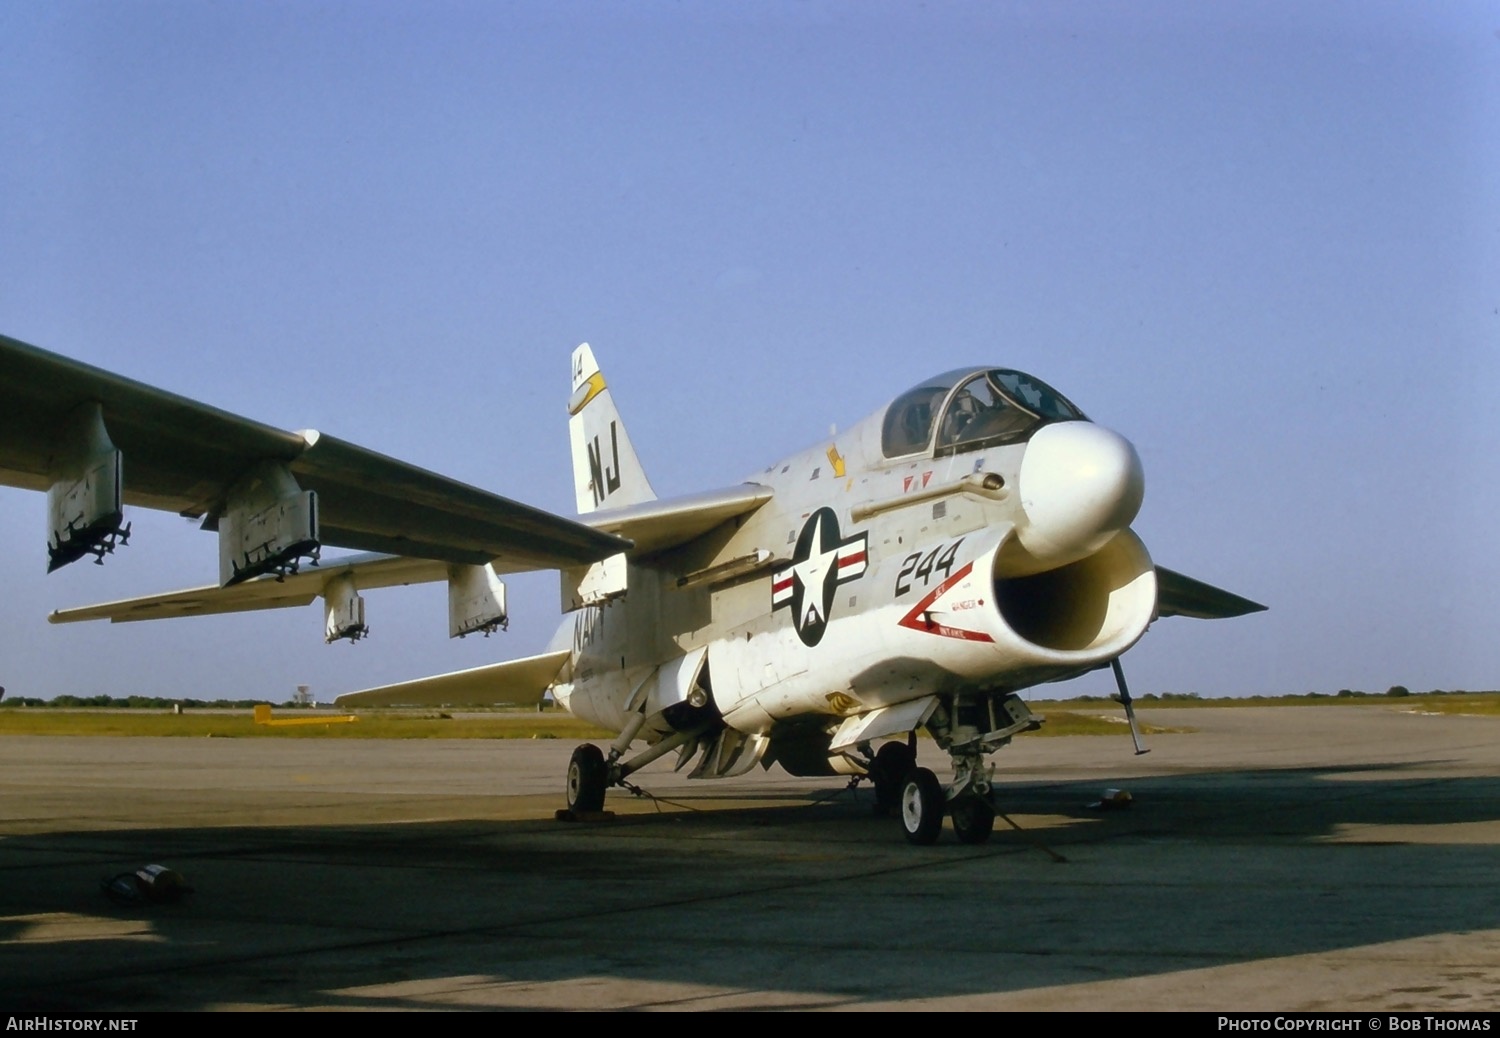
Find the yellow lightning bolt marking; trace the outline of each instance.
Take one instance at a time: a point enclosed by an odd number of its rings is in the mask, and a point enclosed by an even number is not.
[[[595,397],[606,388],[602,373],[596,372],[576,390],[570,403],[569,410],[570,415],[576,415]]]

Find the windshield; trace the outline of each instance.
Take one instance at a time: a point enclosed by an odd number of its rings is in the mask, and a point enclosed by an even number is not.
[[[959,388],[947,405],[939,432],[936,454],[959,453],[977,448],[1022,441],[1042,424],[1053,421],[1084,420],[1083,414],[1050,386],[1031,376],[1010,369],[996,369],[973,376]]]
[[[897,398],[888,408],[883,425],[882,450],[888,459],[932,449],[938,456],[1024,440],[1040,425],[1055,421],[1086,420],[1085,416],[1061,394],[1035,377],[1010,369],[963,369],[935,377]]]

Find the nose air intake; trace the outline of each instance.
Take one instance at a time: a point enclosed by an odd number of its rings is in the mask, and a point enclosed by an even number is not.
[[[1127,531],[1112,538],[1102,549],[1084,558],[1044,572],[1006,577],[997,565],[993,576],[996,606],[1004,622],[1014,634],[1053,659],[1105,660],[1129,647],[1142,634],[1154,614],[1157,584],[1151,560],[1137,537]]]
[[[1029,439],[1016,481],[1024,516],[1013,536],[996,554],[993,572],[996,607],[1009,630],[1035,650],[1054,659],[1102,660],[1123,651],[1141,635],[1155,612],[1155,572],[1143,545],[1128,529],[1143,501],[1144,479],[1140,458],[1129,441],[1115,432],[1086,421],[1066,421],[1043,426]]]

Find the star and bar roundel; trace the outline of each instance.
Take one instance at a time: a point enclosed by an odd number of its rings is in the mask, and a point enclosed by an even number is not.
[[[831,508],[823,507],[809,515],[798,537],[792,562],[775,570],[772,576],[772,610],[791,609],[795,629],[802,642],[809,647],[817,645],[825,632],[837,586],[864,575],[868,566],[867,534],[862,532],[846,538],[841,537],[837,515]]]

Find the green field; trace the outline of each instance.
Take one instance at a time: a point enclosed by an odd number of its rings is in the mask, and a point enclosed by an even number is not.
[[[258,725],[247,711],[219,710],[178,713],[154,710],[85,710],[50,708],[0,709],[0,735],[137,736],[247,738],[336,738],[375,739],[446,738],[479,739],[551,738],[573,740],[612,739],[614,734],[563,712],[514,711],[450,716],[431,711],[384,711],[362,714],[356,722],[284,725]],[[1045,712],[1046,724],[1034,736],[1089,735],[1125,735],[1124,723],[1086,712],[1050,709]],[[275,710],[274,719],[311,719],[307,711]],[[1186,730],[1143,724],[1143,732],[1154,734]]]
[[[1117,708],[1111,713],[1106,706],[1101,708],[1101,712],[1080,712],[1075,709],[1042,708],[1037,704],[1030,704],[1034,713],[1046,720],[1039,730],[1026,735],[1040,737],[1082,735],[1107,735],[1128,737],[1129,731],[1123,712]],[[1139,721],[1139,726],[1143,734],[1163,734],[1192,732],[1191,728],[1162,726]]]
[[[452,717],[431,711],[385,711],[361,715],[357,722],[285,725],[258,725],[248,711],[202,711],[179,714],[153,710],[76,710],[30,708],[0,710],[0,734],[18,735],[219,737],[228,738],[442,738],[485,739],[536,738],[588,739],[613,738],[613,734],[558,710],[546,713],[522,711]],[[310,716],[307,711],[277,710],[275,719],[304,719]]]
[[[1405,706],[1418,709],[1429,709],[1439,712],[1489,712],[1500,709],[1500,691],[1455,692],[1435,691],[1400,695],[1364,692],[1319,693],[1210,698],[1191,694],[1142,695],[1133,698],[1136,709],[1191,708],[1231,708],[1281,706]],[[1033,708],[1094,709],[1121,709],[1113,700],[1102,696],[1089,696],[1066,700],[1030,700],[1027,704]]]
[[[1437,696],[1416,696],[1394,702],[1402,709],[1418,712],[1473,716],[1500,716],[1500,695],[1493,693],[1456,693]]]
[[[180,714],[158,709],[90,709],[0,705],[0,735],[145,736],[247,738],[408,738],[608,740],[615,734],[561,711],[501,710],[451,715],[431,710],[392,710],[363,712],[354,723],[256,725],[249,710],[225,709],[188,710]],[[1447,693],[1390,697],[1383,695],[1349,696],[1293,696],[1228,699],[1173,698],[1135,700],[1143,715],[1160,708],[1235,708],[1261,706],[1302,706],[1373,707],[1455,715],[1500,716],[1500,693]],[[1046,721],[1042,728],[1029,736],[1125,735],[1124,712],[1116,703],[1102,700],[1031,701],[1028,706]],[[1191,728],[1159,726],[1142,717],[1141,729],[1146,734],[1191,732]],[[310,719],[318,715],[305,710],[277,708],[275,720]]]

